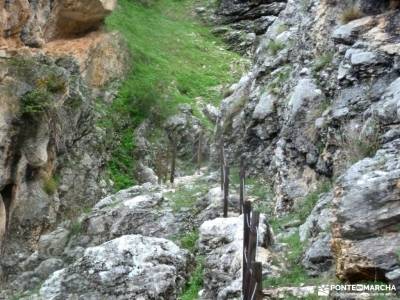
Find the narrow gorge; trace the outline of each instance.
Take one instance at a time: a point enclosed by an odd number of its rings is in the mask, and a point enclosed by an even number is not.
[[[399,299],[400,285],[400,0],[0,0],[0,300],[70,300],[135,299],[139,300],[310,299]],[[240,164],[245,171],[245,198],[260,215],[256,238],[256,260],[262,264],[262,292],[249,296],[242,296],[244,220],[240,197]],[[221,188],[221,163],[230,168],[228,196]],[[349,286],[369,287],[373,290],[342,289]],[[224,218],[224,197],[229,211]]]

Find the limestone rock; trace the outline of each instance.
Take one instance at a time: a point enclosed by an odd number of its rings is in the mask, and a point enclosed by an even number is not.
[[[240,297],[241,287],[240,283],[241,275],[243,232],[243,219],[241,215],[240,217],[221,218],[217,218],[203,223],[200,228],[199,248],[201,253],[206,257],[204,264],[205,270],[204,286],[205,288],[201,299],[231,299],[236,297]],[[260,219],[258,252],[261,253],[266,234],[268,229],[265,223],[265,216],[261,215]],[[269,265],[263,260],[263,256],[257,256],[257,261],[264,262],[264,268]]]
[[[53,274],[42,286],[39,293],[39,299],[72,299],[79,297],[86,299],[94,298],[99,299],[106,297],[111,298],[117,297],[121,299],[160,299],[176,299],[178,292],[183,286],[191,265],[191,258],[188,252],[181,249],[172,242],[164,239],[146,237],[139,235],[126,235],[105,243],[99,246],[86,249],[83,257],[72,265]]]
[[[400,234],[395,225],[400,213],[400,207],[397,200],[399,196],[398,187],[400,177],[399,160],[400,140],[395,140],[385,145],[373,158],[364,159],[350,168],[339,180],[338,184],[339,188],[335,194],[334,209],[336,220],[333,225],[333,249],[335,256],[338,277],[353,280],[379,278],[383,279],[385,274],[394,270],[399,263],[396,256],[396,250],[400,241]]]
[[[45,34],[47,39],[51,39],[63,37],[67,37],[81,33],[87,32],[89,30],[97,29],[106,16],[113,10],[116,4],[116,0],[93,0],[75,1],[70,0],[66,1],[56,1],[53,7],[52,15],[46,27]]]

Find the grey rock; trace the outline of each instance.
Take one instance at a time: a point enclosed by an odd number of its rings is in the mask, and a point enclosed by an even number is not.
[[[39,293],[39,299],[74,299],[78,296],[82,299],[100,299],[106,297],[110,299],[116,298],[121,299],[176,299],[178,291],[183,287],[191,262],[191,258],[188,252],[181,249],[172,242],[164,239],[146,237],[139,235],[127,235],[107,242],[99,246],[86,249],[83,257],[69,267],[55,272],[42,286]]]
[[[334,259],[331,250],[331,238],[330,234],[322,234],[319,238],[315,240],[307,250],[302,261],[303,266],[305,267],[309,275],[314,276],[319,275],[324,272],[329,271],[333,264]]]
[[[241,278],[242,250],[243,238],[243,216],[238,217],[218,218],[204,222],[200,227],[200,232],[199,245],[200,253],[206,257],[204,264],[205,269],[204,272],[204,289],[201,299],[231,299],[228,297],[240,297],[240,286],[239,282]],[[262,246],[265,241],[266,236],[269,232],[265,223],[265,216],[261,215],[260,220],[260,224],[258,232],[259,236],[259,251],[262,252]],[[268,267],[266,261],[266,257],[259,256],[258,261],[265,262],[264,266]]]
[[[340,196],[333,202],[336,219],[333,225],[335,229],[333,239],[335,254],[339,266],[338,273],[341,278],[351,278],[359,276],[359,272],[366,272],[361,276],[367,276],[369,270],[387,273],[394,269],[399,264],[395,254],[400,241],[400,233],[394,229],[400,217],[399,195],[399,191],[396,187],[400,178],[400,164],[399,160],[400,142],[398,139],[384,145],[373,158],[367,158],[357,163],[347,170],[345,174],[339,178],[338,185],[341,191]]]
[[[261,95],[260,99],[254,110],[253,115],[253,119],[259,120],[263,120],[264,119],[269,115],[273,113],[274,109],[274,104],[276,100],[275,100],[274,96],[270,95],[271,94],[263,93],[265,94]]]
[[[317,203],[314,207],[311,213],[307,218],[305,223],[300,226],[299,229],[300,240],[303,242],[311,238],[318,236],[322,232],[329,232],[332,224],[334,220],[334,214],[331,207],[333,199],[333,194],[330,192],[321,196]]]
[[[63,260],[55,258],[50,258],[40,263],[42,264],[40,264],[34,271],[34,272],[38,277],[42,279],[46,279],[54,272],[58,270],[63,268],[64,264]]]
[[[48,234],[41,236],[39,240],[38,247],[38,252],[40,256],[48,257],[53,256],[61,256],[67,243],[69,239],[70,231],[62,227],[59,227],[54,231]]]
[[[289,104],[291,108],[291,113],[293,117],[302,107],[303,107],[309,102],[313,102],[320,98],[322,94],[321,95],[321,90],[318,89],[314,82],[310,79],[306,78],[307,79],[300,79],[297,85],[294,90],[293,94],[289,100]]]
[[[355,42],[359,34],[365,32],[371,28],[376,24],[372,17],[367,17],[355,20],[354,20],[344,25],[337,27],[334,31],[332,35],[333,39],[337,42],[339,42],[351,44]]]

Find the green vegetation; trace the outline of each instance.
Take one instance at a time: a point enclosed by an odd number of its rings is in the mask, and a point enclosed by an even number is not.
[[[80,221],[76,220],[74,220],[70,227],[69,238],[76,236],[81,234],[83,229],[82,224]]]
[[[278,95],[281,93],[281,89],[289,78],[292,71],[292,67],[290,65],[286,65],[276,71],[272,74],[272,78],[269,83],[267,87],[267,90],[276,95]]]
[[[380,139],[381,132],[380,128],[376,125],[371,127],[371,134],[366,134],[359,131],[361,130],[355,130],[344,133],[341,137],[340,143],[342,148],[345,149],[345,153],[347,161],[352,164],[358,161],[367,157],[373,157],[379,148],[381,144]]]
[[[332,62],[334,54],[333,52],[327,52],[325,53],[324,53],[320,56],[316,58],[312,69],[314,73],[317,73],[324,69],[325,67],[329,66]]]
[[[230,84],[237,80],[244,68],[244,61],[236,54],[225,50],[221,41],[212,35],[209,29],[194,20],[190,12],[195,0],[172,0],[156,1],[142,0],[138,1],[120,0],[118,9],[106,20],[107,27],[111,30],[116,30],[122,33],[127,41],[131,54],[133,67],[131,72],[123,83],[118,96],[100,123],[103,128],[109,129],[112,133],[113,143],[112,147],[114,151],[108,170],[117,190],[132,185],[135,166],[133,152],[135,147],[132,138],[134,128],[146,118],[150,118],[155,127],[160,127],[162,122],[169,116],[176,112],[179,104],[188,103],[198,115],[202,116],[195,100],[200,97],[204,103],[218,104],[222,98],[221,92],[215,86]],[[200,118],[205,122],[205,118]]]
[[[165,196],[168,200],[172,202],[172,207],[175,212],[186,209],[195,209],[195,204],[199,197],[207,193],[209,186],[206,182],[198,181],[190,185],[186,185],[178,186],[175,191],[172,191],[165,194]]]
[[[296,218],[297,218],[303,223],[304,223],[319,199],[321,194],[325,193],[330,191],[332,187],[332,183],[328,180],[327,180],[323,182],[322,182],[315,191],[309,193],[299,205],[300,206],[295,208],[295,212]]]
[[[298,232],[297,232],[289,236],[281,239],[280,242],[287,244],[287,252],[284,256],[286,260],[287,267],[287,271],[278,277],[268,277],[264,282],[264,287],[279,286],[298,286],[305,283],[310,284],[317,284],[322,280],[319,278],[313,278],[309,276],[304,268],[301,264],[300,261],[304,251],[305,244],[300,241],[300,237]],[[284,226],[294,220],[298,220],[300,223],[304,223],[307,218],[316,204],[321,194],[330,191],[332,187],[332,183],[329,181],[323,181],[315,191],[309,193],[299,205],[292,212],[285,216],[272,218],[269,222],[275,233],[282,232]]]
[[[265,279],[263,283],[264,287],[281,286],[298,286],[305,282],[309,282],[310,278],[300,263],[300,260],[304,250],[304,246],[300,239],[299,234],[295,233],[289,237],[281,240],[281,242],[287,244],[288,250],[287,254],[285,256],[287,260],[288,267],[288,271],[284,272],[281,276],[277,277],[269,277]]]
[[[30,114],[41,113],[46,111],[51,106],[52,98],[51,94],[46,90],[38,88],[37,88],[33,90],[24,95],[21,99],[21,112],[23,113]]]
[[[57,190],[58,186],[58,179],[52,176],[48,176],[50,177],[45,178],[43,184],[43,189],[49,196],[54,195]]]
[[[342,12],[342,13],[340,16],[340,20],[342,24],[346,24],[352,21],[360,18],[363,17],[363,14],[359,8],[355,6],[351,6],[353,7],[348,8]]]
[[[204,258],[199,256],[196,260],[196,268],[192,274],[190,279],[183,292],[182,291],[182,295],[177,298],[180,300],[194,300],[198,299],[198,294],[201,289],[202,289],[203,283]]]
[[[270,40],[267,45],[266,48],[270,54],[274,55],[278,54],[281,50],[285,48],[285,44],[275,40]]]
[[[196,245],[199,238],[199,233],[197,230],[193,230],[193,231],[187,233],[178,239],[181,246],[182,247],[192,252],[196,249]]]

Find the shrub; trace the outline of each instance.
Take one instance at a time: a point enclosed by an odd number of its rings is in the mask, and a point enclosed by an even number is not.
[[[353,7],[348,8],[342,12],[341,17],[340,15],[340,20],[342,24],[346,24],[352,21],[360,18],[363,17],[363,14],[359,8],[355,6],[351,6]]]
[[[189,232],[183,236],[179,239],[180,243],[181,246],[186,249],[190,251],[190,252],[194,252],[194,251],[196,247],[197,240],[199,239],[199,233],[197,230],[193,230],[195,231]]]
[[[46,177],[43,183],[43,189],[46,193],[47,194],[51,196],[52,195],[54,195],[57,190],[58,186],[58,180],[55,178],[51,176],[47,178]]]
[[[24,95],[21,99],[21,112],[25,114],[32,114],[44,112],[51,106],[51,101],[52,99],[50,94],[47,90],[38,88],[31,91]]]
[[[56,93],[65,91],[66,87],[66,83],[64,79],[60,76],[58,76],[54,73],[50,73],[47,77],[39,78],[36,82],[36,86],[39,88],[44,89],[51,93]]]

